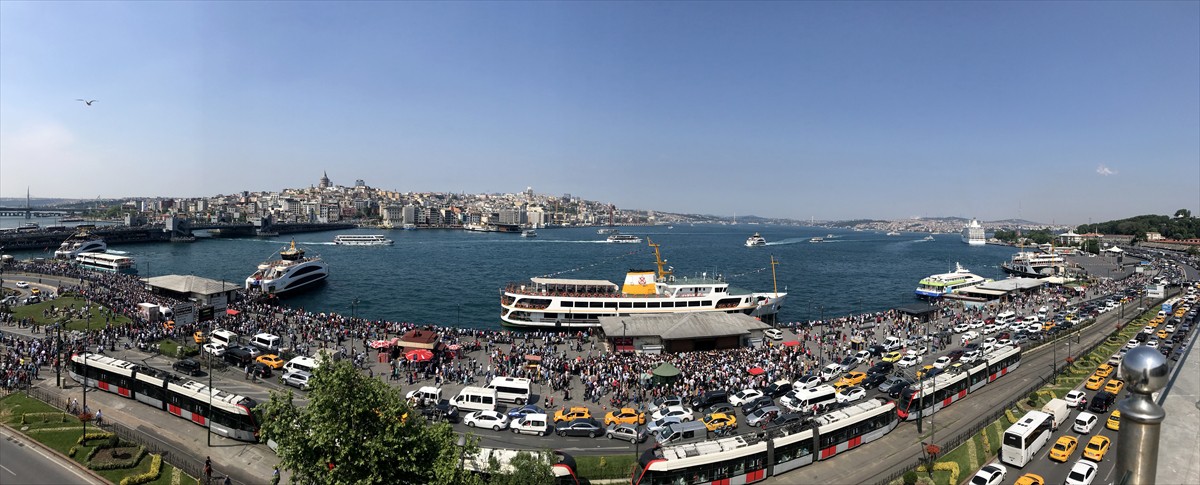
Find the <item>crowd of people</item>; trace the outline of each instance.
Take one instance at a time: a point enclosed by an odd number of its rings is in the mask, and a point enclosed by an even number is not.
[[[662,395],[690,396],[716,389],[734,391],[750,387],[763,387],[778,379],[794,380],[890,335],[906,339],[949,332],[956,323],[979,320],[1008,309],[1028,316],[1044,305],[1053,312],[1079,300],[1147,283],[1141,273],[1121,281],[1105,280],[1093,281],[1084,294],[1070,287],[1050,287],[984,305],[971,305],[952,300],[935,301],[933,314],[919,317],[892,310],[835,317],[819,321],[785,322],[778,325],[792,329],[799,343],[788,346],[768,343],[765,348],[744,348],[662,354],[628,354],[609,351],[597,331],[527,332],[421,325],[409,322],[377,320],[270,305],[245,295],[212,322],[167,326],[146,319],[137,306],[144,302],[170,307],[179,302],[148,291],[137,277],[119,274],[87,272],[62,262],[18,262],[6,270],[58,276],[72,281],[58,288],[57,294],[73,293],[86,297],[87,304],[49,310],[76,317],[90,314],[90,304],[108,309],[89,331],[72,333],[65,345],[70,349],[114,348],[121,343],[146,344],[169,338],[181,341],[195,332],[220,327],[242,335],[268,333],[280,336],[284,345],[300,355],[310,355],[323,348],[351,359],[375,376],[370,341],[389,339],[421,328],[437,332],[441,343],[432,360],[412,363],[393,349],[379,349],[375,355],[386,355],[387,369],[378,376],[403,385],[486,382],[497,376],[526,377],[552,391],[543,396],[547,404],[582,400],[606,406],[638,406]],[[5,337],[0,363],[5,385],[20,385],[36,378],[39,367],[56,365],[54,343],[49,335],[29,340]],[[669,362],[682,372],[677,379],[661,385],[648,386],[654,368]],[[933,347],[949,345],[948,339],[931,339]],[[127,317],[131,323],[116,326],[118,316]],[[762,369],[751,376],[747,369]],[[31,324],[27,322],[5,321],[10,324]],[[529,356],[537,356],[533,366]]]

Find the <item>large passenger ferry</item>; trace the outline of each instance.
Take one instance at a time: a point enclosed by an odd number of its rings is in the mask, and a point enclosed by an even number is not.
[[[658,244],[648,241],[649,246],[654,249],[657,270],[630,270],[621,286],[606,280],[569,279],[534,277],[527,283],[511,283],[502,290],[501,303],[501,318],[504,325],[519,327],[559,328],[572,327],[597,327],[601,316],[695,312],[743,313],[768,320],[773,319],[782,306],[786,294],[776,291],[758,293],[732,288],[723,279],[707,277],[677,279],[670,270],[664,270],[665,263],[661,258]],[[777,263],[772,259],[772,274]]]
[[[103,253],[83,253],[75,256],[75,262],[82,268],[96,271],[113,272],[127,274],[136,274],[137,270],[135,264],[134,259],[129,257]]]
[[[609,243],[613,243],[634,244],[641,243],[642,239],[634,235],[617,234],[613,234],[608,237],[606,241]]]
[[[365,246],[392,245],[394,241],[386,238],[382,235],[350,235],[348,234],[335,236],[334,243],[338,245],[352,245]]]
[[[971,273],[956,262],[956,270],[948,273],[932,275],[920,281],[915,291],[917,297],[938,298],[964,288],[977,285],[988,280],[980,276]]]
[[[756,232],[750,237],[746,240],[745,244],[747,247],[751,247],[766,246],[767,242],[760,234]]]
[[[250,290],[257,290],[265,293],[278,295],[290,292],[313,285],[325,280],[329,276],[328,266],[319,256],[309,257],[304,257],[305,251],[297,248],[293,239],[289,248],[279,251],[280,259],[265,262],[259,265],[256,272],[245,279],[245,289]]]
[[[80,254],[84,253],[97,252],[102,253],[106,251],[107,247],[105,241],[98,236],[92,234],[86,230],[82,230],[67,238],[54,253],[54,258],[72,260]]]
[[[1020,276],[1037,277],[1042,277],[1060,274],[1065,269],[1065,260],[1063,256],[1051,253],[1028,251],[1020,251],[1012,256],[1010,260],[1002,263],[1002,269],[1008,273]]]
[[[986,245],[986,239],[985,230],[975,218],[962,229],[962,241],[970,245]]]

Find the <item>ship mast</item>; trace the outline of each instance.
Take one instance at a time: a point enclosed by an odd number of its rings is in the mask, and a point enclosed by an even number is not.
[[[658,279],[665,282],[665,277],[674,273],[670,270],[663,270],[666,261],[661,258],[659,249],[660,245],[652,242],[647,236],[648,245],[653,248],[656,260],[657,270],[657,275]]]
[[[778,297],[778,291],[777,284],[775,266],[779,263],[773,258],[772,254],[770,262],[772,271],[773,286],[775,297]]]

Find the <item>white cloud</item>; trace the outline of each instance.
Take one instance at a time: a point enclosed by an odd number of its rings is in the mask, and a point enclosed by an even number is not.
[[[1105,164],[1100,164],[1096,170],[1099,175],[1106,176],[1117,174],[1118,172],[1109,168]]]

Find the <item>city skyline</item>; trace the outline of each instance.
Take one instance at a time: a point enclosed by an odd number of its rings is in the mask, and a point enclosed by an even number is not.
[[[0,197],[21,197],[30,185],[37,197],[194,197],[311,186],[322,171],[341,186],[362,178],[372,187],[403,192],[510,193],[531,186],[540,193],[569,193],[631,209],[808,220],[956,216],[1076,224],[1200,207],[1200,3],[1011,4],[1007,3],[646,3],[642,4],[438,3],[62,3],[2,2],[0,15]]]

